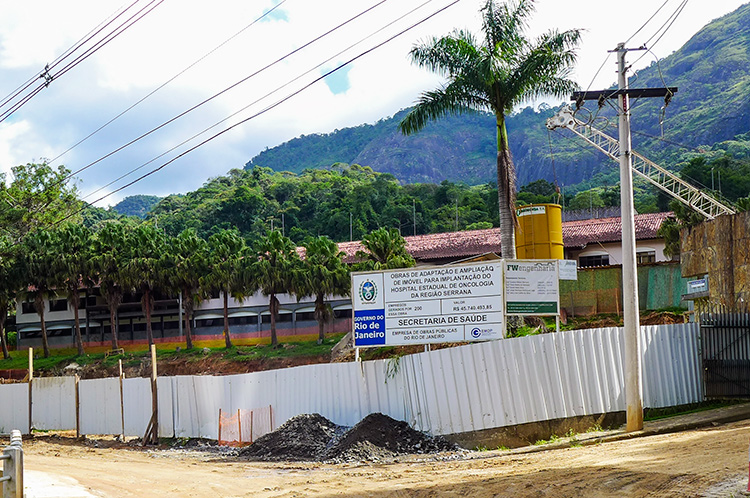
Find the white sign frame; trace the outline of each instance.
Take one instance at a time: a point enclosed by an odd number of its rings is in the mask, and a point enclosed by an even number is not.
[[[504,264],[503,272],[504,280],[505,312],[506,316],[560,316],[559,269],[558,260],[524,259],[526,260],[503,260]]]
[[[418,267],[376,272],[352,272],[352,299],[354,348],[410,345],[452,342],[471,342],[504,338],[505,326],[503,288],[504,284],[502,260],[433,267]]]

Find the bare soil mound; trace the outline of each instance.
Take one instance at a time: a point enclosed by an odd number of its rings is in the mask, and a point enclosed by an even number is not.
[[[380,413],[374,413],[369,415],[350,429],[335,424],[319,414],[304,414],[292,418],[275,431],[261,437],[250,446],[241,450],[238,455],[251,460],[268,461],[376,461],[393,458],[399,455],[432,453],[457,450],[456,446],[441,437],[433,437],[413,429],[405,422],[399,421]]]
[[[330,443],[338,433],[342,432],[341,428],[326,418],[318,414],[303,414],[291,418],[276,430],[259,438],[250,446],[241,450],[239,456],[253,460],[274,461],[313,461],[321,459]]]
[[[374,413],[367,416],[343,435],[339,441],[332,445],[325,455],[327,460],[342,461],[362,460],[373,461],[395,457],[399,455],[432,453],[457,450],[456,446],[441,437],[433,437],[412,428],[405,422],[396,420],[381,413]]]

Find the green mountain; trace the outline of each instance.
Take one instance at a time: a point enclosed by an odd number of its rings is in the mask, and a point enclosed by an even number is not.
[[[151,195],[144,195],[140,194],[126,197],[111,208],[119,214],[129,216],[136,216],[140,218],[145,218],[148,213],[161,199],[160,197]]]
[[[750,35],[750,3],[704,27],[678,51],[638,72],[630,80],[630,87],[678,86],[679,90],[667,107],[661,99],[647,99],[632,102],[633,145],[635,149],[664,166],[678,169],[698,148],[729,140],[750,130]],[[262,152],[248,162],[246,168],[258,165],[280,171],[300,172],[308,168],[326,167],[338,162],[369,166],[377,171],[391,173],[403,182],[440,182],[444,180],[477,184],[495,180],[495,130],[493,117],[484,113],[452,116],[431,124],[419,134],[407,137],[398,133],[397,125],[406,110],[374,124],[338,130],[331,133],[302,136]],[[546,132],[545,121],[556,110],[542,107],[538,112],[528,107],[511,116],[507,122],[513,155],[517,166],[519,186],[541,178],[567,186],[587,182],[611,183],[617,176],[616,164],[566,131]],[[616,138],[616,119],[609,105],[597,111],[595,102],[577,115],[584,120],[592,118],[595,125]],[[628,56],[631,62],[642,55],[653,57],[651,53],[633,52]]]

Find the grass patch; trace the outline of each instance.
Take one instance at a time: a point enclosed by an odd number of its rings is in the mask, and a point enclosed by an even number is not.
[[[331,350],[345,334],[335,334],[326,338],[321,345],[317,341],[281,342],[278,348],[273,348],[269,345],[236,346],[231,348],[205,348],[195,347],[190,350],[157,350],[157,363],[161,361],[176,361],[195,362],[211,357],[231,362],[239,362],[292,357],[314,357],[330,354]],[[135,367],[150,359],[150,352],[145,349],[141,351],[126,352],[120,355],[112,355],[108,356],[104,353],[92,353],[79,356],[73,353],[60,353],[52,349],[50,357],[43,359],[41,351],[35,351],[34,368],[35,372],[44,372],[58,370],[72,363],[76,363],[81,366],[96,364],[107,368],[116,366],[121,359],[124,367]],[[0,359],[0,369],[28,369],[28,351],[10,351],[10,359]]]
[[[664,408],[654,409],[646,409],[644,412],[644,421],[653,421],[686,414],[696,413],[713,409],[730,406],[747,402],[747,400],[713,400],[703,402]]]

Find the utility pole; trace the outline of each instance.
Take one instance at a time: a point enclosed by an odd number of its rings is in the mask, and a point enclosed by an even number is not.
[[[621,213],[623,262],[622,271],[624,276],[623,280],[623,302],[625,345],[625,386],[627,410],[626,415],[626,427],[628,432],[643,430],[643,415],[641,373],[641,360],[639,352],[639,333],[640,327],[636,261],[633,186],[629,98],[626,92],[618,96],[620,159]],[[618,64],[618,88],[625,91],[628,87],[625,59],[627,50],[622,43],[617,46]]]
[[[350,212],[350,224],[349,222],[350,228],[350,242],[353,241],[353,215],[351,211]]]
[[[413,235],[416,236],[416,202],[414,198],[413,201]]]
[[[618,57],[618,89],[588,92],[574,92],[572,99],[580,105],[583,100],[597,100],[602,106],[605,99],[618,98],[620,179],[621,189],[621,216],[623,261],[622,265],[623,299],[623,311],[625,342],[624,361],[625,370],[626,420],[626,427],[628,432],[643,430],[643,409],[641,375],[641,359],[639,349],[639,336],[640,328],[635,240],[632,159],[630,123],[630,97],[664,97],[666,105],[677,91],[676,87],[662,88],[628,89],[626,55],[629,50],[643,50],[647,48],[627,49],[621,42],[614,51]]]

